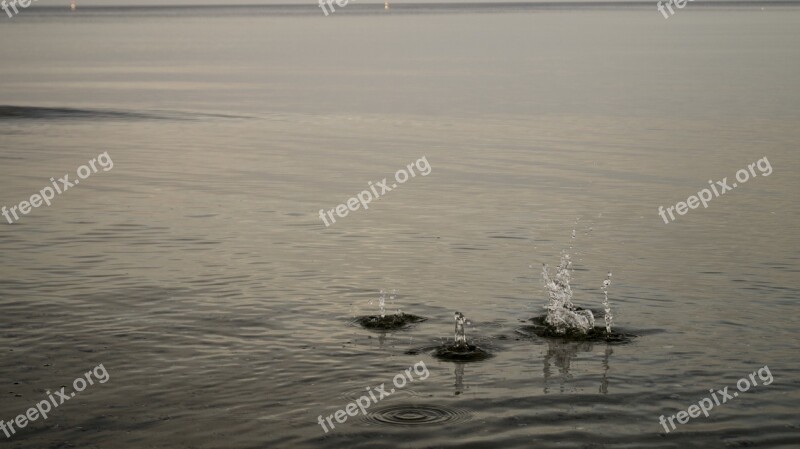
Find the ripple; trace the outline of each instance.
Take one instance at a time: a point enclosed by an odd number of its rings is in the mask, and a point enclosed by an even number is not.
[[[339,397],[349,402],[354,402],[360,398],[366,395],[364,390],[355,390],[341,394]],[[400,395],[404,395],[417,398],[419,397],[423,397],[423,395],[417,391],[411,388],[402,388],[392,393],[392,397]]]
[[[368,422],[377,424],[407,426],[431,425],[462,421],[471,419],[471,413],[462,409],[445,407],[436,405],[423,405],[399,404],[376,410],[368,414],[365,419]]]

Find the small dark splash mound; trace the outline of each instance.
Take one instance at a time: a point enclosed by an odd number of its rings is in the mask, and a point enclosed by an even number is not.
[[[434,405],[407,405],[400,404],[381,408],[371,412],[366,416],[365,421],[372,423],[385,425],[404,426],[434,425],[467,420],[471,418],[471,414],[465,410]]]
[[[440,360],[463,362],[484,360],[492,357],[492,354],[481,348],[473,344],[459,345],[453,343],[436,347],[430,354]]]
[[[529,336],[533,335],[544,338],[557,338],[572,341],[607,342],[610,343],[629,343],[638,335],[614,330],[608,334],[604,326],[596,326],[586,334],[574,331],[568,331],[565,333],[557,333],[555,329],[545,323],[546,315],[532,318],[529,320],[534,324],[531,326],[524,326],[518,329],[519,333]],[[602,316],[599,316],[598,320],[602,320]]]
[[[382,331],[394,330],[406,328],[413,324],[421,322],[426,320],[426,318],[410,314],[401,313],[397,314],[386,315],[383,317],[376,315],[361,316],[356,318],[354,321],[366,329]]]

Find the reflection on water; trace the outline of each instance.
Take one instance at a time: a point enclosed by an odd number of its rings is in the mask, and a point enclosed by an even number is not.
[[[602,344],[593,342],[579,341],[547,340],[548,346],[543,358],[543,368],[544,380],[543,393],[550,393],[551,384],[557,383],[559,394],[571,391],[576,391],[575,387],[570,388],[569,384],[574,377],[570,371],[572,361],[576,359],[580,353],[592,353],[596,344]],[[614,352],[610,344],[603,344],[604,350],[603,356],[601,360],[602,374],[598,392],[602,394],[608,394],[608,376],[610,355]],[[553,366],[558,370],[554,373]]]
[[[603,359],[602,360],[603,371],[601,384],[598,391],[602,394],[608,394],[608,382],[609,360],[609,356],[613,353],[613,349],[610,345],[606,344],[605,346]]]
[[[386,341],[386,332],[382,332],[380,333],[379,333],[377,338],[378,342],[378,348],[380,349],[384,349]]]
[[[455,390],[454,395],[460,395],[465,389],[464,383],[464,379],[465,363],[460,363],[456,362],[458,363],[454,363],[454,368],[455,380],[454,384]]]

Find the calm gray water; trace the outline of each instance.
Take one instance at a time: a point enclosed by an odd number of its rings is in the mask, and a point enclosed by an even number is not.
[[[106,150],[114,163],[13,223],[0,225],[0,418],[7,422],[102,362],[111,380],[91,387],[1,443],[8,448],[700,448],[744,447],[795,448],[800,444],[798,343],[800,138],[800,8],[790,5],[712,7],[691,3],[666,21],[651,4],[627,7],[433,7],[348,5],[327,18],[316,8],[80,8],[75,15],[36,4],[0,24],[0,206],[12,207]],[[572,244],[575,302],[583,307],[601,308],[603,279],[613,271],[610,299],[616,327],[640,335],[631,344],[579,343],[525,337],[516,330],[542,311],[541,263],[553,265]],[[422,359],[431,373],[370,408],[377,415],[351,417],[326,435],[317,422]],[[433,168],[326,228],[318,216],[424,155]],[[658,417],[673,414],[766,365],[774,378],[666,434]],[[765,156],[772,166],[771,176],[758,176],[666,225],[657,213]],[[454,310],[470,318],[467,335],[495,354],[490,360],[464,364],[443,362],[414,350],[452,338]],[[429,318],[411,329],[383,335],[350,324],[355,315],[374,314],[379,289],[398,289],[395,308]],[[400,410],[390,424],[383,409]]]

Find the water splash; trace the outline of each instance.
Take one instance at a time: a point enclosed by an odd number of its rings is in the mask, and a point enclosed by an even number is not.
[[[572,250],[574,242],[576,238],[576,231],[578,227],[578,225],[580,221],[580,217],[577,217],[575,221],[572,232],[570,242],[569,249]]]
[[[394,307],[397,291],[398,290],[394,289],[393,288],[389,297],[389,301]],[[398,315],[402,315],[403,313],[402,311],[399,307],[395,310]]]
[[[455,323],[454,340],[452,343],[443,342],[440,346],[432,348],[423,348],[419,351],[432,349],[431,355],[441,360],[458,362],[479,361],[492,357],[492,354],[473,343],[469,343],[466,338],[465,331],[465,326],[468,322],[463,314],[456,311],[454,314]]]
[[[572,276],[572,262],[569,252],[566,250],[562,252],[559,265],[552,271],[549,266],[543,263],[542,276],[543,283],[548,295],[548,301],[545,307],[546,315],[537,316],[530,319],[532,325],[519,327],[516,332],[529,337],[534,336],[572,341],[604,341],[608,343],[628,343],[637,335],[623,331],[612,329],[613,317],[608,298],[608,290],[611,284],[612,273],[608,272],[607,276],[602,285],[604,310],[597,309],[594,311],[575,306],[573,302],[573,294],[570,284]],[[595,314],[602,315],[606,326],[595,326]]]
[[[612,329],[613,317],[608,298],[608,290],[611,284],[612,273],[609,271],[601,289],[604,295],[603,300],[604,309],[591,310],[576,306],[573,302],[573,292],[570,285],[573,269],[570,254],[574,252],[572,248],[572,241],[577,235],[573,231],[569,249],[562,251],[559,264],[553,270],[545,263],[542,269],[542,281],[548,296],[545,315],[537,316],[530,319],[533,325],[520,327],[517,331],[522,335],[564,339],[578,341],[604,341],[610,343],[627,343],[637,335]],[[595,314],[603,316],[605,326],[595,326]]]
[[[381,319],[386,317],[386,310],[387,294],[386,290],[382,289],[380,291],[380,296],[378,299],[378,303],[380,315]],[[388,301],[393,304],[396,297],[397,291],[396,289],[393,289],[389,295]],[[375,299],[371,299],[368,304],[373,304]],[[397,312],[398,314],[402,314],[401,310],[398,307]]]
[[[611,310],[608,299],[608,288],[611,284],[611,279],[612,273],[608,272],[607,278],[605,279],[601,288],[604,294],[604,298],[603,302],[604,308],[604,316],[606,328],[606,333],[611,334],[612,323],[613,317],[611,313]]]
[[[576,331],[584,335],[594,328],[594,317],[591,311],[579,309],[572,302],[573,295],[570,284],[572,269],[572,262],[568,253],[563,251],[560,262],[552,275],[548,266],[544,263],[542,273],[542,279],[549,298],[546,308],[547,312],[545,323],[553,329],[556,334],[562,335]]]
[[[381,288],[380,295],[380,296],[378,300],[379,302],[380,316],[381,318],[385,318],[385,311],[386,291],[382,289]]]
[[[425,318],[418,316],[404,313],[398,308],[396,314],[386,314],[387,298],[387,291],[381,288],[380,295],[377,299],[379,310],[379,315],[372,315],[356,317],[355,322],[368,329],[380,331],[394,330],[408,327],[409,325],[420,322],[425,321]],[[388,296],[388,302],[393,305],[397,292],[394,288]],[[374,304],[375,298],[369,300],[370,305]]]
[[[455,319],[455,334],[454,338],[456,347],[465,348],[467,347],[465,331],[465,324],[466,320],[463,314],[457,311],[456,311],[454,315]]]

